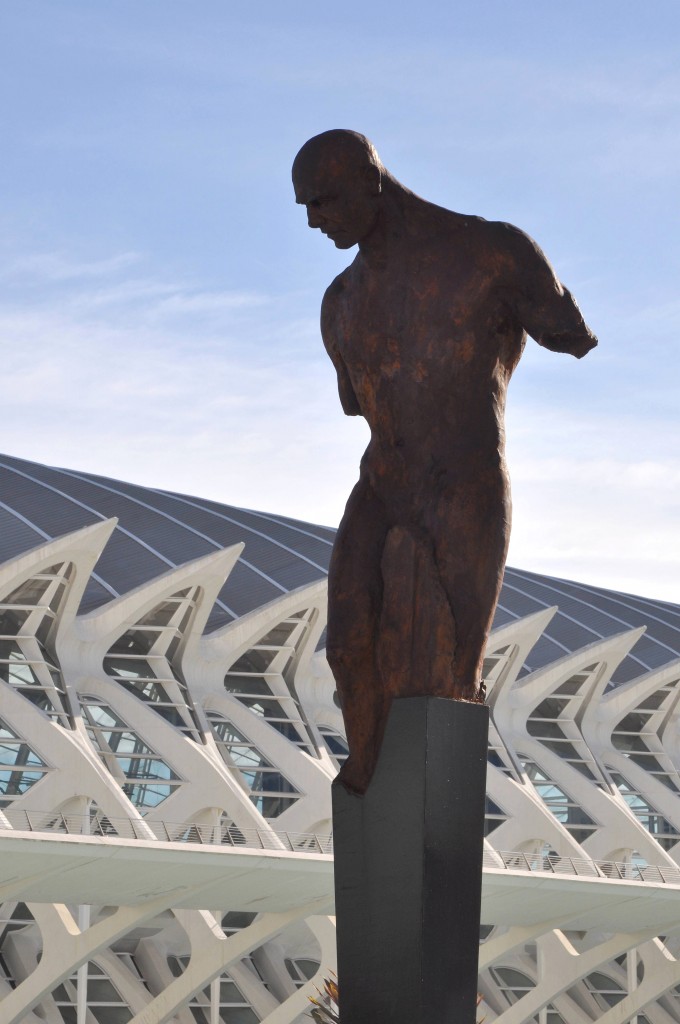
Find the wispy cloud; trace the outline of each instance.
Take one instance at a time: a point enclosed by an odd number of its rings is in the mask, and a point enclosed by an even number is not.
[[[42,285],[49,282],[75,282],[98,277],[108,277],[121,271],[125,271],[139,262],[142,258],[139,253],[131,252],[121,253],[102,260],[75,261],[64,252],[47,252],[26,255],[11,259],[0,266],[0,280],[17,279],[36,282]]]
[[[0,338],[5,354],[4,449],[14,455],[103,474],[329,524],[337,523],[355,478],[368,431],[362,420],[342,417],[333,372],[320,343],[316,317],[301,317],[298,296],[200,289],[191,282],[156,278],[141,259],[127,263],[114,257],[100,262],[100,274],[71,274],[55,292],[45,286],[54,279],[54,263],[29,258],[37,302],[28,287],[0,312]],[[544,389],[530,387],[531,373],[541,373],[539,360],[530,360],[520,402],[512,405],[508,427],[515,510],[511,565],[678,601],[680,562],[677,534],[680,465],[672,425],[662,409],[640,422],[631,407],[583,412],[553,386],[549,405]]]
[[[338,520],[366,435],[360,423],[344,428],[335,397],[334,374],[317,339],[318,325],[290,312],[284,298],[256,293],[208,292],[185,283],[129,274],[111,282],[83,275],[77,284],[35,304],[28,293],[0,311],[0,337],[5,356],[4,449],[10,453],[45,462],[83,468],[144,483],[329,522]],[[51,279],[53,264],[27,260],[36,275],[45,266],[45,279]],[[123,264],[110,260],[112,279]]]

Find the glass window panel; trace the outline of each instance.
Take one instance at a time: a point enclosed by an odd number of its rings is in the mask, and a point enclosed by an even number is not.
[[[22,695],[34,705],[49,715],[59,714],[58,709],[46,693],[42,689],[38,688],[29,689],[24,687],[21,690]]]
[[[665,690],[653,692],[642,701],[638,707],[638,711],[645,710],[655,711],[662,705],[668,695]]]
[[[158,631],[149,629],[134,629],[128,631],[116,640],[109,650],[109,654],[148,654],[158,638]]]
[[[89,1008],[97,1020],[98,1024],[129,1024],[133,1017],[132,1011],[126,1006],[119,1005],[117,1006],[94,1006]]]
[[[505,967],[497,967],[492,969],[492,973],[501,987],[510,989],[516,994],[528,992],[535,987],[535,983],[527,976],[521,972],[511,968]]]
[[[147,680],[141,680],[121,679],[120,681],[125,689],[148,702],[167,704],[174,704],[175,702],[171,699],[166,690],[161,684]]]
[[[179,648],[182,639],[178,636],[174,636],[168,645],[165,654],[168,661],[172,661],[175,657]]]
[[[173,617],[183,602],[180,600],[173,599],[162,602],[158,605],[149,613],[140,619],[139,625],[149,625],[159,627],[167,626],[171,621]]]
[[[123,785],[123,791],[125,794],[137,808],[154,808],[170,796],[173,791],[173,787],[169,785],[151,785],[137,784],[133,785],[127,783]]]
[[[276,626],[259,641],[260,644],[266,646],[285,646],[297,624],[284,622]]]
[[[580,677],[572,677],[561,684],[555,691],[555,695],[576,695],[582,687],[584,680]]]
[[[117,761],[126,777],[137,780],[144,779],[153,781],[177,779],[176,775],[164,761],[145,757],[138,758],[130,757],[118,757]]]
[[[228,754],[236,765],[240,768],[246,769],[255,768],[266,768],[273,767],[270,761],[267,760],[258,749],[251,746],[247,747],[243,746],[232,745],[227,747]]]
[[[318,961],[304,958],[296,958],[295,963],[297,967],[307,980],[311,980],[317,973],[320,965]]]
[[[251,912],[235,911],[229,911],[222,917],[222,927],[225,932],[232,932],[240,930],[250,925],[257,915]]]
[[[0,719],[0,739],[10,739],[19,740],[20,738],[7,724],[7,723]]]
[[[563,711],[568,707],[569,701],[565,699],[559,699],[553,697],[543,700],[531,713],[530,718],[555,719],[559,718]]]
[[[33,669],[29,664],[0,665],[0,676],[4,677],[10,684],[17,686],[33,686],[40,687],[40,682]]]
[[[126,723],[120,718],[106,705],[83,704],[87,717],[96,725],[121,729],[126,729]],[[82,700],[84,702],[89,699],[83,695]]]
[[[23,661],[27,660],[25,653],[17,641],[9,639],[0,639],[0,661],[10,661],[19,659]]]
[[[288,720],[291,713],[295,713],[295,704],[292,698],[273,699],[269,699],[261,697],[242,697],[240,699],[243,704],[256,714],[266,718],[271,718]],[[290,710],[287,714],[284,708],[287,703]]]
[[[109,675],[125,677],[126,678],[153,679],[157,678],[148,660],[139,658],[122,658],[106,657],[104,660],[104,670]]]
[[[65,582],[61,579],[53,589],[51,596],[48,603],[51,610],[56,613],[58,611],[65,589]]]
[[[649,714],[643,714],[639,712],[633,712],[625,716],[617,725],[615,731],[618,732],[631,732],[636,733],[643,732],[647,728],[650,716]]]
[[[251,1008],[246,1006],[238,1007],[225,1007],[220,1009],[220,1017],[224,1024],[257,1024],[259,1019]]]
[[[268,819],[277,817],[285,811],[297,797],[291,797],[282,795],[274,797],[256,794],[252,794],[250,798],[261,814]]]
[[[242,671],[246,672],[261,673],[266,672],[271,663],[279,652],[275,650],[259,650],[251,649],[234,663],[231,667],[231,672],[237,672]]]
[[[0,764],[7,765],[43,766],[45,764],[31,748],[24,744],[1,742],[0,745]]]
[[[297,791],[288,780],[277,771],[263,772],[256,772],[242,771],[241,774],[246,782],[254,792],[268,792],[297,794]]]
[[[106,978],[96,978],[88,977],[88,1002],[121,1002],[121,997],[111,982]]]
[[[4,608],[0,613],[0,636],[15,636],[21,634],[27,619],[31,612],[28,610],[23,610]]]
[[[649,748],[641,737],[636,735],[621,735],[615,732],[612,736],[613,745],[618,749],[622,751],[642,751],[649,752]]]
[[[349,753],[347,741],[338,733],[326,727],[321,727],[320,732],[330,752],[338,759],[346,759]]]
[[[527,722],[527,730],[530,735],[542,738],[558,738],[562,739],[566,738],[563,729],[555,722],[542,720],[537,722],[530,719]]]
[[[290,721],[278,721],[271,719],[266,719],[271,726],[273,728],[293,743],[308,750],[308,744],[305,738],[301,736],[297,728]]]
[[[231,722],[225,719],[215,717],[209,714],[209,717],[214,730],[218,737],[228,743],[238,743],[250,746],[249,742],[235,727]]]
[[[225,677],[224,684],[226,691],[238,695],[248,695],[269,697],[273,696],[273,692],[265,680],[257,676],[241,676],[229,674]]]
[[[53,581],[50,577],[43,576],[43,578],[36,577],[29,580],[22,584],[8,595],[5,599],[5,604],[30,605],[34,605],[39,604],[41,599],[48,589]]]
[[[135,734],[129,731],[114,732],[112,731],[102,731],[101,735],[114,753],[121,754],[152,754],[155,752]]]
[[[45,775],[45,771],[11,771],[2,769],[0,772],[0,792],[7,796],[18,795],[22,795],[26,792]]]

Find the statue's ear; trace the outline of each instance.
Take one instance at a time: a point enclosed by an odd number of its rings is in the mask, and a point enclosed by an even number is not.
[[[375,196],[379,195],[382,191],[382,176],[380,168],[372,164],[363,167],[362,174],[369,188],[371,194]]]

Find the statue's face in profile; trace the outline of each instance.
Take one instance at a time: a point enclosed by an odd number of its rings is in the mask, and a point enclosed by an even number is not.
[[[297,160],[294,168],[293,181],[297,203],[306,207],[309,227],[321,230],[340,249],[349,249],[368,235],[375,225],[378,216],[380,193],[371,179],[379,176],[350,165],[343,167],[340,160],[324,166],[317,160]]]

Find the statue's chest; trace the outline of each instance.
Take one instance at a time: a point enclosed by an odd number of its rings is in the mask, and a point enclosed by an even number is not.
[[[347,363],[382,361],[389,351],[407,358],[411,352],[424,356],[429,352],[434,354],[469,337],[475,328],[486,283],[483,275],[473,267],[446,264],[434,260],[407,263],[395,270],[374,272],[358,269],[350,275],[337,310],[336,338]]]

